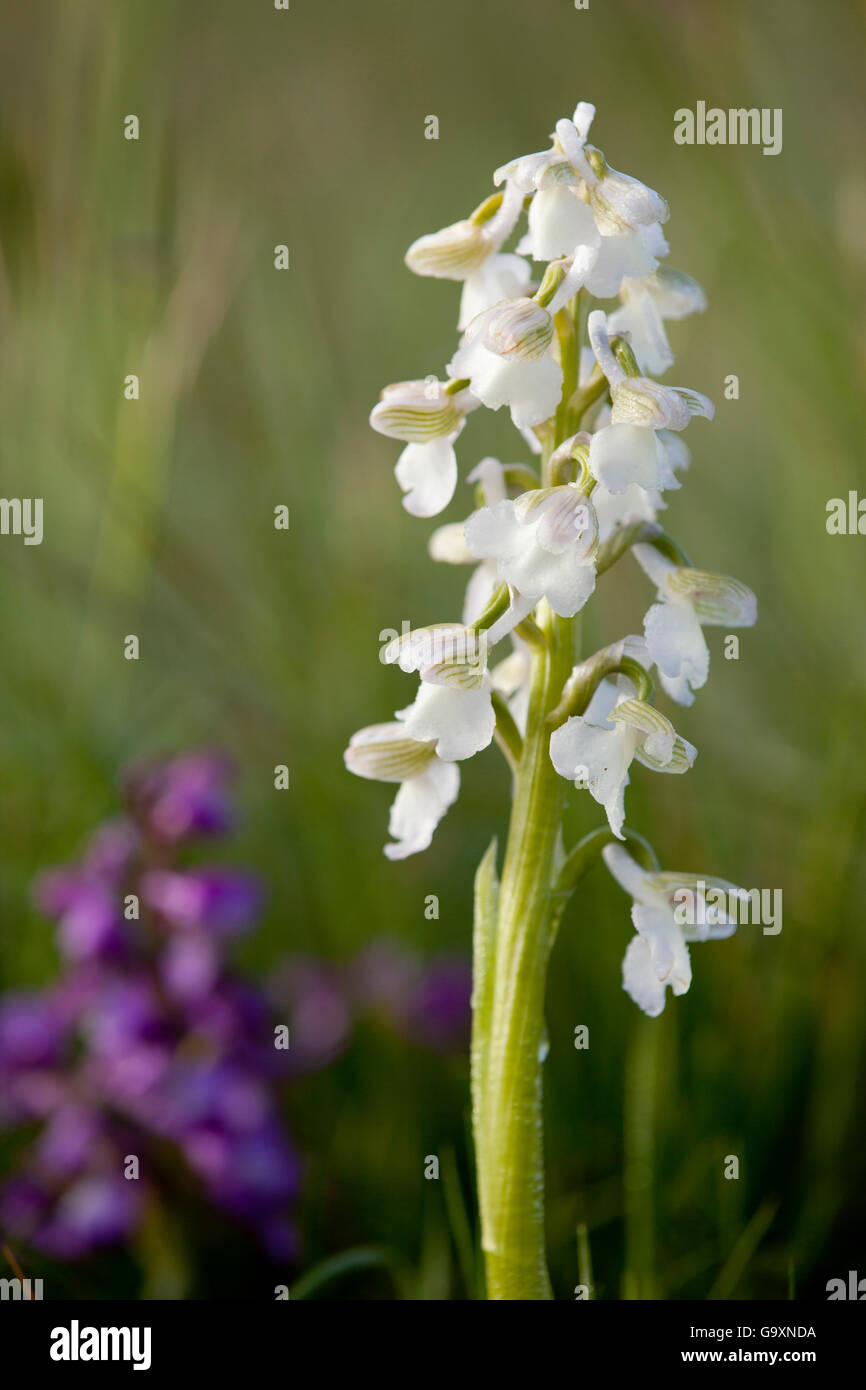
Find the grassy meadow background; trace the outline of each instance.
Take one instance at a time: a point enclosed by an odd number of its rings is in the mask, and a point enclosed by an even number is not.
[[[93,825],[115,808],[119,770],[144,753],[218,744],[238,759],[244,825],[225,853],[267,880],[270,909],[241,958],[261,979],[295,951],[343,962],[382,936],[424,953],[469,952],[472,872],[493,833],[504,834],[509,782],[495,748],[464,767],[463,790],[427,854],[393,866],[382,855],[391,790],[347,776],[340,756],[350,733],[411,701],[412,680],[378,663],[379,630],[458,616],[466,572],[428,562],[424,545],[434,525],[405,515],[392,471],[400,447],[370,431],[366,417],[384,383],[441,372],[453,349],[458,287],[412,278],[401,259],[414,237],[463,216],[487,194],[496,165],[544,145],[556,119],[584,98],[598,105],[593,135],[612,163],[657,187],[671,202],[671,264],[699,278],[710,298],[707,315],[670,327],[678,362],[669,377],[713,396],[717,420],[689,430],[694,466],[664,519],[701,567],[736,574],[759,593],[760,620],[728,662],[713,628],[711,682],[676,725],[701,751],[688,779],[633,777],[628,821],[651,838],[665,864],[784,891],[784,928],[776,938],[744,926],[730,942],[694,947],[694,987],[656,1022],[642,1018],[620,988],[620,961],[631,931],[626,897],[598,870],[570,907],[556,947],[549,992],[546,1097],[549,1245],[556,1296],[569,1299],[590,1257],[598,1298],[822,1297],[825,1283],[865,1261],[863,898],[866,539],[825,534],[826,500],[865,487],[866,236],[864,5],[852,3],[597,0],[583,13],[566,0],[293,0],[286,14],[266,0],[4,1],[0,71],[0,464],[3,495],[44,497],[45,543],[0,538],[0,985],[19,987],[49,980],[56,965],[51,929],[29,905],[36,872],[75,853]],[[326,1286],[321,1297],[442,1299],[476,1297],[465,1059],[441,1058],[367,1028],[329,1069],[294,1084],[287,1119],[305,1161],[301,1261],[288,1280],[357,1245],[396,1251],[399,1278],[365,1267]],[[673,111],[706,104],[784,108],[784,152],[675,146]],[[189,1297],[268,1297],[274,1271],[231,1237],[193,1255]],[[604,579],[588,625],[594,646],[638,628],[651,594],[627,560]],[[52,1271],[60,1288],[90,1299],[140,1291],[142,1270],[130,1252]],[[473,417],[459,445],[462,477],[485,452],[520,459],[526,450],[503,414]],[[569,812],[575,837],[599,822],[598,806],[574,792]],[[463,482],[446,520],[467,514],[471,494]],[[422,1177],[428,1153],[444,1159],[440,1183]],[[123,377],[141,375],[141,400],[124,401]],[[291,790],[273,790],[274,764],[290,766]],[[291,507],[290,532],[273,530],[273,507]],[[139,634],[141,660],[123,660],[125,634]],[[140,141],[123,140],[126,114],[140,116]],[[276,243],[290,247],[289,272],[272,268]],[[724,1181],[725,1155],[740,1156],[740,1181]],[[573,1049],[576,1025],[589,1025],[590,1051]],[[740,400],[723,399],[724,377],[739,376]],[[440,140],[424,140],[426,115],[439,116]],[[423,915],[430,893],[440,896],[440,920]]]

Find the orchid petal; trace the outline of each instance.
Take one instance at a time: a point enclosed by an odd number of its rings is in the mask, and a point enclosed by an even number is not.
[[[398,792],[390,811],[389,833],[397,843],[386,844],[384,852],[390,860],[402,859],[429,847],[435,830],[445,813],[457,798],[460,778],[458,766],[437,760],[422,774],[405,782]]]
[[[428,552],[433,560],[450,564],[474,564],[474,558],[466,546],[463,522],[441,525],[430,537],[428,543]]]
[[[649,492],[660,492],[663,485],[663,473],[660,464],[660,452],[654,430],[633,424],[619,424],[615,423],[599,430],[592,436],[589,449],[589,467],[592,474],[609,492],[621,493],[633,484]]]
[[[449,686],[422,682],[412,705],[397,713],[397,718],[402,721],[409,737],[435,743],[438,756],[445,761],[461,760],[470,757],[490,744],[495,730],[495,715],[488,686],[475,690],[455,689]]]
[[[611,830],[621,839],[624,819],[624,793],[629,780],[628,770],[634,751],[636,737],[631,730],[623,726],[610,730],[592,725],[584,716],[573,716],[551,735],[550,756],[556,771],[578,786],[585,786],[597,802],[605,807]]]
[[[652,966],[659,980],[670,985],[676,996],[688,991],[692,977],[688,947],[671,911],[662,903],[652,904],[637,902],[632,907],[632,919],[637,930],[649,948]]]
[[[757,600],[754,594],[746,585],[731,577],[713,574],[686,567],[682,567],[675,570],[668,578],[668,590],[671,594],[687,598],[701,624],[706,625],[739,626],[753,626],[757,620]]]
[[[709,653],[700,624],[690,604],[685,601],[666,601],[652,605],[646,614],[644,626],[650,656],[662,678],[677,682],[681,697],[678,702],[688,704],[693,702],[693,692],[705,685],[709,671]],[[683,698],[682,681],[687,682],[688,698]]]
[[[415,443],[408,444],[398,459],[395,469],[395,476],[404,493],[403,506],[410,514],[421,517],[435,516],[447,506],[454,494],[458,477],[457,461],[452,437],[435,439],[423,444]]]
[[[664,1011],[666,996],[666,985],[660,981],[653,967],[649,947],[640,935],[636,934],[629,943],[622,964],[622,976],[623,988],[643,1012],[650,1017],[657,1017]]]
[[[366,779],[389,782],[401,782],[417,776],[427,768],[436,756],[432,742],[419,742],[409,737],[403,723],[393,722],[368,727],[353,734],[344,755],[345,764],[348,770]]]

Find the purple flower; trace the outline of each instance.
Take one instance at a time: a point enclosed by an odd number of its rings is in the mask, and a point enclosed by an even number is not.
[[[172,937],[160,955],[158,966],[161,980],[167,992],[176,1000],[188,1003],[206,999],[215,985],[221,969],[221,963],[218,949],[212,939],[198,932]]]
[[[14,1177],[0,1188],[0,1216],[10,1230],[53,1256],[74,1259],[130,1236],[140,1223],[152,1184],[159,1184],[160,1201],[184,1200],[192,1168],[211,1203],[246,1223],[271,1252],[294,1250],[290,1208],[298,1187],[299,1164],[280,1121],[273,1081],[285,1070],[284,1055],[274,1047],[274,1021],[262,992],[238,979],[227,958],[227,943],[250,928],[262,903],[261,885],[249,875],[220,866],[185,867],[177,859],[189,836],[221,833],[232,821],[228,790],[230,768],[225,758],[207,752],[137,766],[126,779],[130,816],[109,822],[94,833],[80,862],[41,875],[33,894],[42,911],[57,921],[62,968],[58,982],[46,992],[8,996],[0,1006],[0,1125],[37,1121],[42,1125],[26,1155],[27,1177]],[[135,1181],[124,1178],[126,1154],[141,1156],[145,1176]],[[142,911],[128,921],[122,909],[128,896],[138,900]]]
[[[142,876],[141,890],[144,903],[178,928],[207,930],[221,937],[236,936],[249,929],[262,904],[262,891],[260,883],[250,875],[219,867],[209,867],[185,872],[176,872],[160,869],[149,870]]]
[[[79,1258],[100,1247],[118,1242],[131,1235],[141,1219],[143,1200],[139,1182],[125,1179],[119,1171],[115,1174],[95,1173],[82,1176],[67,1187],[58,1200],[50,1216],[39,1232],[37,1244],[46,1252],[60,1258],[70,1259]]]
[[[190,1164],[204,1179],[216,1200],[242,1218],[261,1217],[295,1197],[299,1186],[300,1164],[280,1129],[273,1121],[267,1121],[257,1129],[235,1133],[205,1126],[191,1129],[183,1141],[183,1148]]]
[[[102,988],[91,1000],[82,1017],[82,1025],[91,1049],[97,1054],[115,1056],[142,1042],[160,1042],[167,1037],[167,1026],[160,1000],[153,983],[145,976],[108,976]]]
[[[210,994],[186,1001],[186,1009],[189,1025],[195,1035],[217,1052],[243,1062],[263,1077],[284,1074],[286,1053],[275,1049],[274,1020],[267,1002],[261,993],[234,977],[223,977]]]
[[[74,868],[65,868],[49,872],[38,879],[34,891],[35,904],[47,915],[58,917],[58,945],[64,957],[72,961],[81,961],[96,957],[119,956],[124,944],[123,925],[118,894],[108,883],[90,872]]]
[[[68,1178],[85,1168],[103,1131],[102,1121],[96,1112],[80,1104],[70,1103],[54,1112],[40,1134],[31,1152],[37,1171],[53,1178]]]
[[[83,861],[83,866],[90,874],[115,882],[122,879],[140,848],[140,836],[134,824],[126,818],[116,818],[99,827],[90,840]]]
[[[238,1066],[223,1062],[198,1062],[178,1065],[173,1070],[165,1100],[166,1129],[179,1136],[203,1126],[210,1126],[225,1134],[253,1130],[261,1126],[270,1114],[272,1104],[268,1087],[258,1077]]]
[[[13,994],[9,993],[0,1003],[0,1073],[7,1070],[53,1066],[60,1058],[65,1034],[64,1023],[50,994],[23,993]]]
[[[234,817],[228,787],[232,774],[232,764],[220,753],[204,752],[181,756],[167,762],[150,762],[134,768],[127,777],[127,788],[134,815],[153,839],[172,845],[191,837],[220,835],[232,827]]]

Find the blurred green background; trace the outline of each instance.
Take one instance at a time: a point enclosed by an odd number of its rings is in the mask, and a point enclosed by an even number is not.
[[[612,163],[657,187],[671,202],[670,261],[706,286],[708,314],[671,328],[675,380],[711,394],[717,421],[690,430],[694,467],[664,519],[701,567],[736,574],[759,593],[760,621],[729,662],[713,629],[711,682],[677,726],[701,751],[688,779],[633,777],[628,821],[652,838],[665,864],[784,891],[784,929],[776,938],[746,926],[728,943],[694,948],[695,984],[655,1022],[644,1020],[620,989],[620,961],[631,932],[626,897],[598,871],[566,914],[551,972],[546,1090],[549,1244],[556,1295],[568,1299],[579,1279],[576,1225],[586,1223],[598,1297],[814,1297],[864,1259],[863,1061],[864,595],[866,539],[825,534],[826,500],[865,486],[866,236],[864,6],[852,3],[596,0],[585,13],[566,1],[294,0],[285,14],[267,0],[5,1],[0,80],[0,463],[3,495],[44,497],[45,543],[0,538],[1,983],[39,984],[55,969],[51,930],[28,905],[35,872],[75,853],[93,824],[114,809],[119,768],[142,753],[218,743],[238,758],[245,825],[230,854],[267,878],[272,906],[243,958],[262,977],[289,951],[343,961],[383,934],[425,952],[469,950],[471,875],[490,838],[506,826],[508,781],[495,749],[464,767],[463,791],[427,854],[393,866],[382,855],[391,790],[347,776],[340,757],[350,732],[410,702],[412,680],[378,663],[379,630],[458,616],[466,573],[427,562],[429,524],[404,515],[392,471],[399,447],[369,431],[367,415],[384,383],[441,372],[453,349],[458,288],[410,277],[401,257],[415,236],[463,216],[487,194],[496,165],[544,145],[556,119],[584,98],[599,107],[593,135]],[[340,1063],[294,1088],[290,1124],[306,1162],[301,1270],[356,1244],[387,1244],[406,1258],[414,1298],[470,1297],[460,1206],[472,1213],[466,1065],[362,1033]],[[784,151],[675,146],[672,113],[701,99],[709,105],[784,108]],[[594,646],[638,628],[650,591],[628,560],[603,580],[589,625]],[[459,445],[462,477],[485,452],[516,460],[526,452],[503,415],[474,416]],[[364,1270],[339,1282],[341,1297],[392,1297],[387,1277]],[[113,1297],[114,1264],[68,1274],[82,1296]],[[215,1292],[257,1297],[255,1265],[223,1270]],[[573,793],[573,834],[598,823],[597,806]],[[445,1155],[448,1181],[424,1181],[428,1153]],[[140,662],[122,659],[125,634],[140,635]],[[141,400],[124,401],[123,377],[141,375]],[[291,790],[273,790],[274,764],[289,764]],[[273,530],[276,504],[291,507],[290,532]],[[723,1180],[726,1154],[740,1155],[740,1181]],[[123,140],[126,114],[140,116],[140,141]],[[275,244],[289,245],[291,269],[273,269]],[[576,1025],[589,1025],[590,1051],[573,1049]],[[740,377],[740,400],[722,398],[729,373]],[[439,116],[440,140],[424,140],[426,115]],[[440,896],[439,921],[424,918],[427,894]],[[469,511],[464,483],[447,518]]]

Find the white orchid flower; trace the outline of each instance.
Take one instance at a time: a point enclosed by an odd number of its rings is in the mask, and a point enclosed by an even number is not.
[[[642,869],[625,849],[618,845],[608,845],[601,853],[613,877],[633,899],[631,914],[637,933],[628,946],[623,962],[623,987],[638,1006],[649,1016],[656,1017],[664,1010],[668,986],[676,996],[688,991],[692,977],[688,942],[728,938],[736,929],[736,917],[732,920],[724,910],[717,911],[711,925],[706,922],[707,912],[695,912],[695,925],[681,924],[674,906],[684,892],[697,900],[709,889],[720,890],[727,901],[742,896],[744,891],[722,879],[675,872],[652,872]]]
[[[537,260],[547,261],[568,253],[579,245],[597,245],[600,238],[591,209],[580,195],[585,186],[579,171],[566,156],[557,128],[553,145],[547,152],[523,157],[496,171],[493,182],[513,181],[525,195],[533,195],[529,210],[529,232],[522,246]],[[571,128],[571,148],[582,153],[596,110],[590,103],[579,103],[571,122],[558,123]]]
[[[532,196],[528,217],[528,232],[516,249],[541,262],[572,253],[578,246],[593,247],[599,254],[585,281],[588,292],[601,299],[617,294],[625,278],[640,280],[655,271],[668,248],[659,224],[668,218],[666,202],[640,182],[607,167],[601,154],[586,143],[595,108],[588,103],[579,103],[571,120],[558,121],[552,150],[523,158],[497,171],[494,181],[511,180]]]
[[[459,789],[459,769],[454,763],[440,760],[432,742],[418,742],[408,737],[404,723],[392,722],[367,727],[354,734],[344,755],[345,764],[349,771],[368,779],[401,784],[390,811],[389,832],[395,842],[384,845],[384,853],[391,859],[401,859],[429,848],[436,826],[457,797]]]
[[[554,315],[583,285],[596,256],[596,251],[584,247],[558,266],[561,271],[560,283],[546,302],[524,297],[504,302],[484,311],[472,321],[447,369],[452,379],[469,379],[471,392],[489,408],[495,410],[508,404],[514,425],[521,430],[540,424],[555,412],[562,392],[562,369],[551,350],[554,338]]]
[[[628,376],[611,349],[606,314],[601,310],[594,310],[589,316],[587,325],[590,342],[598,363],[609,383],[611,399],[611,425],[627,424],[649,429],[680,431],[686,428],[693,416],[698,415],[712,420],[715,408],[708,397],[690,388],[667,386],[643,376]]]
[[[531,269],[522,256],[512,253],[502,253],[500,249],[511,233],[522,209],[524,195],[517,183],[509,178],[492,215],[487,212],[494,200],[488,200],[469,218],[416,240],[406,253],[405,262],[415,274],[463,282],[458,323],[458,330],[464,330],[475,316],[500,301],[526,295],[531,281]]]
[[[499,577],[519,592],[527,612],[545,596],[552,609],[562,617],[572,617],[585,604],[595,587],[595,557],[598,527],[592,503],[575,483],[526,492],[513,501],[506,500],[477,512],[466,525],[466,542],[470,551],[479,558],[495,560]]]
[[[753,626],[757,620],[757,599],[749,588],[736,579],[677,565],[652,546],[640,544],[633,547],[635,558],[657,587],[659,600],[646,613],[644,627],[650,659],[657,668],[662,686],[668,695],[680,705],[692,705],[696,691],[706,683],[709,670],[709,650],[701,627],[708,625],[730,627]]]
[[[424,517],[438,514],[450,501],[455,491],[458,474],[454,443],[465,423],[465,415],[479,404],[467,391],[449,392],[445,384],[433,378],[399,383],[386,387],[370,416],[370,423],[377,432],[407,443],[396,465],[395,474],[404,495],[403,506],[413,515]]]
[[[625,816],[624,799],[631,764],[634,759],[655,771],[682,774],[693,765],[698,750],[677,734],[669,720],[653,706],[626,693],[624,677],[615,683],[609,680],[601,681],[584,715],[572,716],[550,736],[550,756],[556,771],[579,787],[588,789],[595,800],[605,808],[611,830],[620,839]]]
[[[626,280],[641,280],[658,270],[661,259],[669,253],[669,246],[657,223],[623,235],[603,236],[599,233],[591,212],[575,189],[563,183],[560,175],[555,194],[558,203],[551,205],[538,202],[547,194],[544,186],[535,196],[529,210],[529,230],[518,246],[517,251],[538,261],[547,261],[564,254],[571,254],[580,246],[596,249],[597,257],[586,276],[585,289],[596,298],[610,298],[616,296]],[[552,170],[544,177],[553,182],[556,170]]]
[[[690,388],[667,386],[646,377],[628,376],[611,349],[606,315],[603,310],[594,310],[589,316],[587,325],[590,342],[599,365],[609,382],[611,398],[611,423],[634,425],[651,429],[684,430],[695,414],[711,420],[714,415],[714,406],[708,397]]]
[[[660,375],[673,364],[674,356],[667,338],[664,325],[665,319],[678,320],[706,309],[706,295],[696,280],[664,266],[642,279],[624,278],[619,291],[623,306],[606,317],[610,332],[627,333],[638,364],[643,372]]]
[[[382,651],[382,661],[397,663],[403,671],[420,674],[419,689],[413,704],[395,714],[409,737],[420,742],[432,742],[439,757],[449,762],[463,760],[486,748],[492,741],[495,728],[495,714],[492,702],[493,684],[487,668],[488,634],[459,624],[441,624],[414,630],[388,644]]]
[[[655,522],[658,512],[666,507],[659,490],[646,489],[635,483],[628,483],[622,491],[615,492],[597,481],[591,495],[598,524],[598,540],[600,544],[607,540],[620,528],[638,522]],[[675,468],[687,468],[689,461],[689,451],[680,437],[667,432],[661,432],[669,439],[677,442],[674,454],[666,453],[665,486],[673,488],[681,485],[676,475]],[[597,363],[590,347],[586,347],[581,352],[579,385],[587,385]],[[604,403],[596,414],[595,425],[597,434],[610,423],[610,406]]]
[[[632,483],[652,493],[679,486],[676,472],[688,464],[688,450],[675,434],[687,426],[693,414],[713,418],[714,408],[709,398],[687,388],[664,386],[648,378],[628,376],[611,349],[605,313],[597,309],[589,315],[588,331],[596,358],[610,385],[611,403],[610,423],[595,432],[590,443],[589,467],[593,476],[611,492],[622,492]]]

